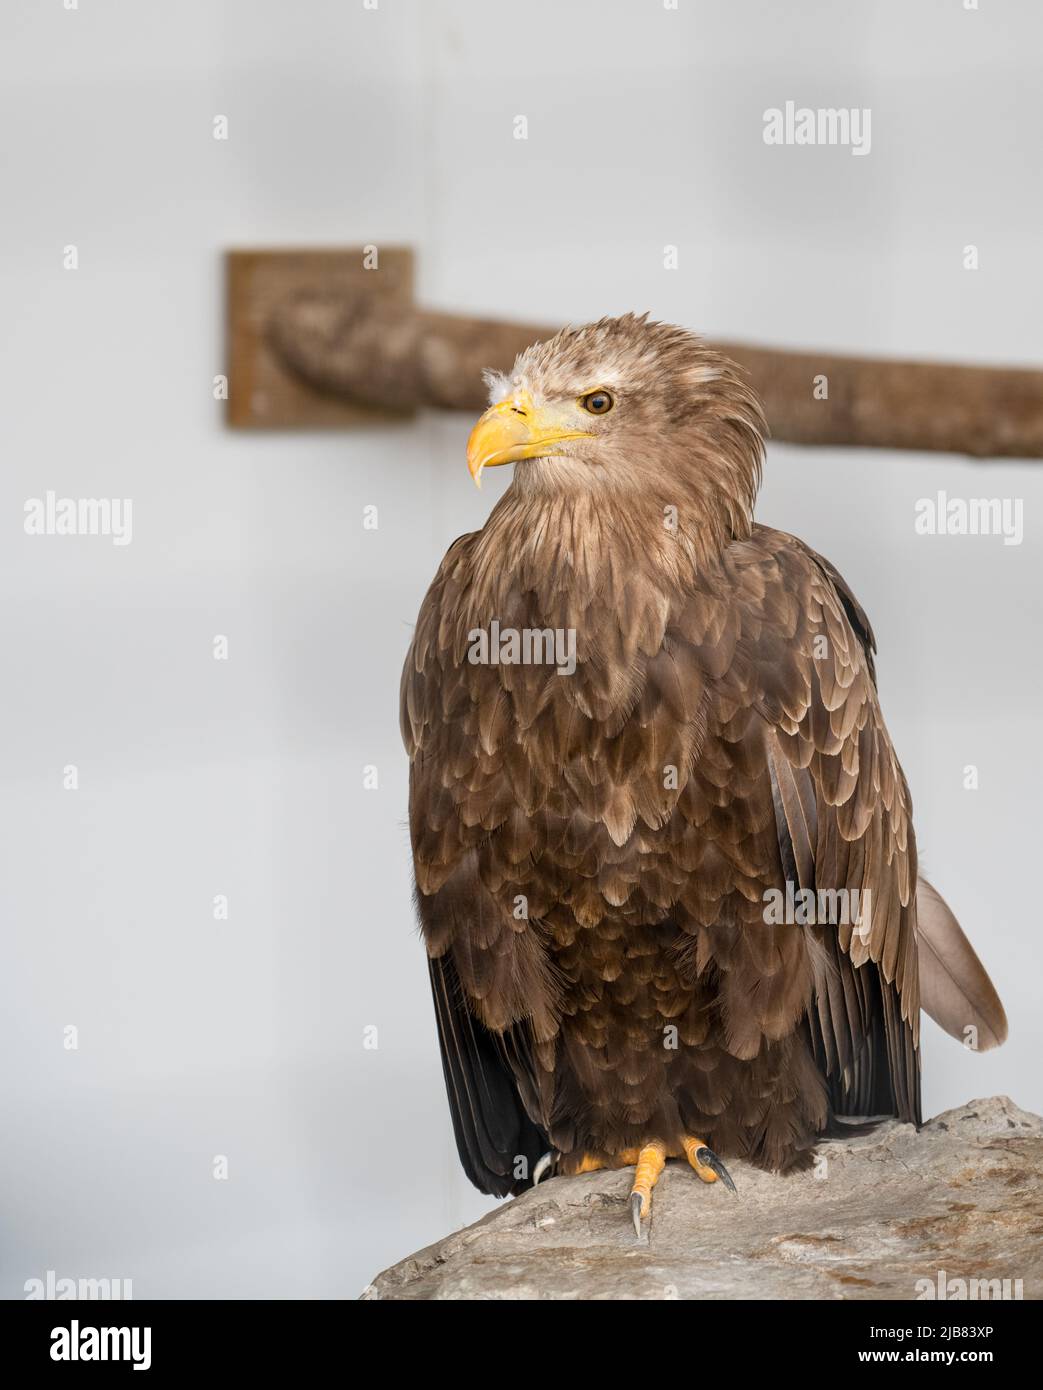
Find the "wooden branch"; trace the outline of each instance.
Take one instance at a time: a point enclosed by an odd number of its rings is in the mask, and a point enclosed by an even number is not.
[[[747,370],[763,401],[773,438],[796,443],[951,452],[981,458],[1043,458],[1043,371],[872,359],[717,342],[713,345]],[[487,403],[482,368],[509,369],[519,350],[556,332],[555,327],[515,324],[420,310],[354,294],[307,290],[279,304],[268,321],[267,340],[280,359],[320,392],[397,411],[423,406],[475,412]],[[815,381],[826,378],[828,399],[815,399]]]

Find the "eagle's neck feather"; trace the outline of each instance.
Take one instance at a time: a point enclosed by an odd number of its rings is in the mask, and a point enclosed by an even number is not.
[[[611,621],[626,589],[644,588],[653,602],[696,588],[700,574],[717,569],[722,551],[734,540],[748,537],[751,523],[746,506],[703,496],[693,489],[650,490],[639,493],[602,490],[536,491],[512,487],[500,500],[477,538],[471,557],[470,610],[477,621],[503,616],[503,610],[521,595],[533,596],[538,617],[551,624],[564,607],[575,614],[595,602]]]

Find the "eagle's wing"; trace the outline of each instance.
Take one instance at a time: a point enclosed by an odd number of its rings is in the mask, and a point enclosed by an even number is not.
[[[786,874],[801,888],[859,890],[863,921],[814,933],[816,988],[808,1025],[816,1056],[827,1078],[835,1115],[890,1113],[919,1122],[919,1010],[922,1005],[951,1035],[964,1039],[967,1026],[977,1029],[977,1046],[984,1049],[1002,1041],[1007,1032],[1003,1009],[989,978],[952,914],[927,882],[918,876],[909,791],[882,719],[875,684],[873,633],[866,615],[835,567],[797,540],[758,528],[758,539],[774,547],[779,582],[799,599],[800,618],[786,660],[774,663],[767,677],[768,757],[780,850]]]
[[[988,1050],[1003,1043],[1007,1035],[1007,1021],[1001,1001],[989,977],[949,907],[920,872],[916,884],[916,938],[921,1008],[949,1034],[966,1045],[969,1027],[975,1029],[975,1050]],[[875,683],[874,663],[875,639],[867,616],[836,569],[823,557],[808,551],[832,580],[853,628],[860,641]]]
[[[529,1118],[520,1101],[518,1071],[529,1064],[529,1042],[523,1025],[517,1025],[500,1034],[490,1032],[474,1015],[466,1002],[450,952],[429,961],[441,1055],[455,1138],[461,1162],[470,1181],[482,1192],[501,1197],[520,1193],[531,1185],[533,1171],[539,1158],[550,1148],[548,1138]]]
[[[761,667],[762,712],[768,721],[766,745],[779,846],[786,877],[799,889],[846,893],[848,911],[834,923],[808,931],[815,990],[807,1024],[816,1058],[827,1080],[833,1114],[843,1116],[894,1113],[906,1120],[920,1122],[919,1021],[920,997],[916,928],[916,854],[909,791],[883,722],[876,691],[872,632],[865,614],[834,567],[791,536],[756,528],[755,544],[773,552],[774,571],[769,580],[798,601],[790,619],[796,624],[783,652]]]
[[[473,773],[464,736],[480,717],[467,683],[474,670],[464,661],[444,662],[436,656],[439,629],[458,610],[457,564],[471,537],[463,535],[450,548],[424,602],[401,680],[401,728],[410,761],[410,822],[417,879],[416,904],[428,954],[441,1056],[457,1146],[466,1175],[481,1191],[502,1197],[530,1187],[536,1162],[550,1147],[546,1133],[530,1116],[541,1114],[534,1028],[547,1032],[555,988],[541,943],[528,922],[513,930],[479,876],[477,846],[486,833],[480,820],[461,825],[449,784]],[[531,842],[531,829],[520,811],[505,808],[503,778],[485,773],[488,800],[474,794],[479,813],[498,825],[504,854],[523,859]]]

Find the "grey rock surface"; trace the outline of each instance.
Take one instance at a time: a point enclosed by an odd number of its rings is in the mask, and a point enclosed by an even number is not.
[[[815,1169],[781,1178],[729,1159],[739,1195],[734,1197],[719,1183],[707,1187],[683,1163],[670,1161],[656,1188],[648,1239],[637,1243],[626,1204],[633,1169],[554,1178],[378,1275],[364,1298],[419,1300],[917,1299],[928,1296],[925,1280],[949,1298],[960,1295],[959,1279],[1002,1283],[966,1287],[967,1295],[1039,1298],[1043,1292],[1043,1120],[999,1096],[942,1113],[917,1132],[912,1126],[888,1121],[864,1136],[819,1144]]]

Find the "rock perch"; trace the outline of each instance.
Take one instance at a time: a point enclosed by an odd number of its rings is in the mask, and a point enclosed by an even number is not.
[[[627,1170],[554,1178],[378,1275],[363,1298],[419,1300],[914,1299],[959,1293],[963,1279],[971,1296],[1040,1298],[1043,1285],[1043,1120],[999,1096],[942,1113],[919,1130],[892,1120],[861,1137],[819,1144],[815,1169],[781,1178],[728,1159],[740,1195],[735,1199],[719,1184],[705,1187],[683,1163],[671,1162],[655,1190],[650,1236],[644,1244],[636,1243],[626,1203],[633,1174]]]

